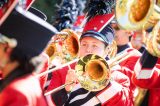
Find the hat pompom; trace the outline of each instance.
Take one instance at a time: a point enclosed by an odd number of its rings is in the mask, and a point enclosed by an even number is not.
[[[62,1],[60,5],[56,5],[57,7],[57,11],[56,11],[57,13],[55,17],[55,19],[53,25],[54,26],[56,27],[58,31],[60,31],[67,28],[72,28],[73,26],[72,24],[75,22],[78,14],[77,4],[76,6],[75,0],[62,0]]]
[[[87,16],[88,20],[93,17],[97,15],[100,15],[112,13],[112,7],[115,2],[115,0],[90,0],[90,2],[88,4],[87,9],[86,7],[87,11]]]

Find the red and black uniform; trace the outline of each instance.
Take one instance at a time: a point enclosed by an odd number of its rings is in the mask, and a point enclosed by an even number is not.
[[[142,88],[148,89],[149,93],[148,101],[147,105],[150,106],[159,106],[160,96],[160,84],[159,86],[160,76],[159,74],[160,70],[160,59],[157,59],[159,58],[153,56],[149,53],[146,51],[145,51],[142,56],[137,62],[135,66],[135,72],[133,76],[133,82],[138,86]]]
[[[96,102],[101,105],[105,104],[112,105],[116,102],[117,103],[113,106],[117,106],[121,104],[121,105],[132,106],[133,104],[129,97],[129,92],[130,92],[129,88],[130,84],[129,78],[125,75],[124,74],[117,71],[112,71],[112,75],[111,73],[112,79],[115,81],[111,81],[109,86],[107,86],[104,90],[94,93],[96,95],[93,95],[98,97],[102,101]],[[67,67],[60,69],[52,73],[52,79],[50,84],[48,88],[48,92],[49,91],[64,84],[65,84],[65,79],[69,68]],[[68,98],[67,93],[65,89],[63,89],[59,91],[53,94],[52,93],[52,98],[55,103],[55,104],[60,106],[64,104]],[[76,63],[73,63],[71,66],[72,69],[74,69]],[[67,105],[74,105],[72,104],[68,104],[69,102],[68,100],[66,104]],[[88,91],[83,89],[82,91],[88,92]],[[107,98],[103,96],[108,95]],[[88,98],[92,99],[92,96]],[[78,83],[77,87],[79,85]],[[73,94],[74,96],[74,91]],[[70,100],[72,97],[71,95],[71,97]],[[115,99],[110,99],[113,98]],[[76,90],[75,92],[77,92]],[[76,94],[75,96],[77,96]],[[120,89],[117,89],[118,88]]]
[[[129,98],[129,90],[130,82],[128,77],[122,73],[117,71],[111,71],[111,75],[112,79],[108,85],[102,90],[101,91],[93,92],[86,90],[83,88],[82,88],[80,84],[78,84],[74,87],[72,91],[69,95],[69,97],[66,103],[65,102],[65,106],[81,106],[79,105],[88,106],[134,106]]]
[[[57,70],[53,72],[52,73],[52,78],[47,90],[48,91],[52,90],[64,84],[65,84],[66,76],[69,69],[69,67],[67,66],[65,67],[63,67],[58,70]],[[63,105],[68,97],[65,95],[67,95],[67,91],[64,89],[61,90],[52,94],[51,95],[54,103],[58,106],[59,106]],[[73,63],[70,65],[71,69],[74,69],[76,64],[77,63]]]
[[[122,66],[117,69],[115,69],[121,72],[127,76],[128,76],[130,80],[130,84],[131,82],[129,89],[130,87],[130,98],[132,101],[133,103],[134,101],[134,97],[135,99],[134,95],[136,95],[133,93],[137,93],[134,91],[136,90],[136,86],[132,81],[132,79],[131,79],[134,72],[134,67],[136,63],[141,55],[141,53],[137,50],[133,48],[132,48],[127,44],[128,45],[119,46],[118,49],[118,53],[117,55],[121,53],[124,54],[122,53],[127,52],[130,56],[119,64],[120,66]]]

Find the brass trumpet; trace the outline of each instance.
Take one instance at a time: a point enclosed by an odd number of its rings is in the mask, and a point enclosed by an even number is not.
[[[117,0],[115,11],[116,13],[116,18],[118,23],[121,28],[129,30],[135,30],[148,29],[148,28],[153,26],[157,23],[160,18],[160,8],[156,5],[154,0]]]
[[[50,60],[50,62],[57,56],[61,58],[62,58],[63,62],[63,64],[68,62],[72,60],[77,57],[79,50],[79,35],[72,30],[70,29],[65,29],[60,32],[56,34],[47,47],[45,51],[48,56],[49,56]],[[59,51],[58,48],[61,48]]]
[[[83,88],[88,90],[91,91],[97,91],[101,90],[105,88],[109,82],[111,77],[110,74],[110,68],[111,68],[116,65],[123,61],[132,55],[134,54],[130,53],[127,52],[127,51],[120,54],[114,58],[110,60],[106,61],[103,58],[96,55],[90,54],[78,60],[77,64],[75,68],[75,73],[79,82]],[[68,84],[65,84],[50,91],[45,93],[44,95],[46,96],[56,92],[64,88],[64,87],[72,84],[75,83],[74,81]]]

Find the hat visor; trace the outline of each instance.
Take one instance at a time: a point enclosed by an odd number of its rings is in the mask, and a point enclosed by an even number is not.
[[[83,33],[80,38],[80,40],[85,37],[92,37],[97,39],[103,42],[104,42],[107,46],[110,42],[104,38],[104,35],[103,35],[98,32],[92,31],[88,31],[84,33]]]

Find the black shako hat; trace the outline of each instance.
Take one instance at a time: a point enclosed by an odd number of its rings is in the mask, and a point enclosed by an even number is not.
[[[110,25],[111,20],[115,17],[114,13],[112,11],[113,5],[114,7],[115,1],[113,0],[89,0],[89,2],[87,8],[86,7],[87,11],[86,18],[84,22],[85,22],[85,25],[83,29],[83,32],[80,39],[82,39],[84,37],[93,37],[105,43],[106,45],[111,44],[114,39],[114,31]]]
[[[109,26],[110,21],[114,18],[114,14],[105,14],[103,15],[97,15],[92,18],[86,23],[84,27],[83,32],[80,38],[81,39],[85,37],[93,37],[103,42],[108,45],[109,44],[111,44],[114,38],[114,31],[110,25]]]
[[[45,21],[37,16],[28,11],[23,10],[21,7],[17,6],[10,14],[5,20],[0,27],[0,33],[3,35],[9,37],[7,38],[12,38],[16,39],[17,43],[16,49],[17,48],[18,48],[23,52],[30,57],[33,57],[39,55],[47,45],[49,40],[51,39],[51,38],[57,31],[55,28]]]
[[[34,14],[42,19],[46,21],[47,20],[47,16],[41,11],[34,7],[30,7],[28,10],[30,12]]]

